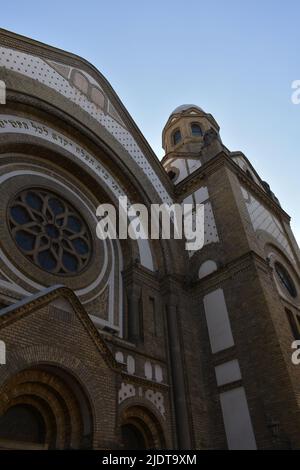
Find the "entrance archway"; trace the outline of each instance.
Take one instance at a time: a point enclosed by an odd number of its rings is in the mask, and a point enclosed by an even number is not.
[[[161,425],[154,414],[143,406],[133,406],[123,411],[121,425],[122,445],[123,449],[130,450],[159,449],[165,448],[165,439]]]
[[[146,449],[146,441],[143,432],[135,426],[131,424],[126,424],[121,427],[123,448],[126,450],[141,450]]]
[[[44,446],[46,441],[46,424],[40,412],[34,407],[30,405],[15,405],[8,409],[0,418],[0,441],[4,439],[11,442],[22,442],[25,444],[33,444],[37,446]]]
[[[75,379],[63,370],[50,366],[43,366],[21,371],[9,380],[0,391],[0,448],[15,449],[76,449],[92,447],[92,415],[88,400],[83,391]]]

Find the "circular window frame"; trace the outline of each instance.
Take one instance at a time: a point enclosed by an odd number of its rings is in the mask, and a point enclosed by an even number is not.
[[[78,208],[65,197],[51,189],[42,187],[32,186],[20,190],[9,199],[6,212],[7,226],[13,241],[19,252],[33,265],[48,274],[60,277],[72,277],[81,275],[87,270],[92,258],[93,240],[89,226]],[[12,213],[13,208],[22,208],[30,221],[24,224],[19,223]],[[17,240],[17,236],[22,233],[24,242],[24,234],[28,234],[26,238],[35,241],[32,249],[26,250]],[[31,195],[41,202],[41,208],[35,208],[26,200]],[[54,208],[50,206],[50,201],[56,201],[64,211],[55,214]],[[82,249],[85,244],[86,251],[81,253],[74,243],[77,239]],[[51,258],[55,265],[52,270],[46,264]],[[71,261],[76,264],[76,269],[71,269]],[[76,223],[78,229],[75,229]],[[41,261],[43,253],[43,261]],[[67,267],[67,259],[69,264]]]
[[[104,241],[98,238],[96,231],[97,223],[96,210],[99,204],[99,200],[87,193],[84,185],[78,184],[74,185],[74,181],[64,179],[62,175],[53,172],[53,168],[43,167],[24,167],[24,158],[14,166],[13,170],[9,167],[5,169],[1,186],[2,194],[0,201],[0,212],[3,222],[0,226],[1,251],[3,259],[2,269],[9,279],[27,292],[33,292],[44,287],[62,284],[76,292],[81,292],[87,298],[94,296],[99,292],[99,285],[103,287],[109,278],[112,261],[110,246]],[[68,200],[84,217],[92,236],[92,259],[86,269],[76,276],[58,276],[43,270],[30,261],[18,250],[10,232],[7,219],[7,209],[11,200],[20,192],[29,188],[39,188],[53,192]]]

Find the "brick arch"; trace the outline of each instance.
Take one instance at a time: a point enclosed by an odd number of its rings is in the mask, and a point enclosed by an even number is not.
[[[84,432],[84,421],[82,404],[77,396],[69,377],[61,373],[58,368],[39,365],[38,367],[31,367],[23,370],[15,374],[4,384],[0,390],[0,424],[1,422],[1,416],[5,418],[7,412],[17,405],[29,405],[40,413],[43,419],[46,430],[46,438],[45,445],[50,448],[64,449],[68,448],[75,449],[81,448],[87,445],[91,448],[92,442],[92,421],[91,419],[88,437]],[[88,444],[87,437],[90,438]]]
[[[143,404],[138,404],[133,402],[125,407],[123,409],[120,413],[120,418],[119,422],[122,435],[122,428],[128,426],[132,426],[141,437],[144,443],[146,449],[162,449],[166,448],[166,439],[164,430],[161,422],[156,413],[147,406]]]
[[[47,403],[41,400],[33,399],[29,396],[24,396],[20,397],[17,397],[11,400],[9,408],[12,408],[19,405],[26,405],[30,406],[34,408],[39,412],[42,417],[46,427],[46,437],[45,441],[50,442],[54,441],[55,418],[50,408]]]
[[[5,395],[6,407],[10,405],[6,397],[39,396],[56,409],[58,419],[65,419],[68,415],[69,424],[73,432],[72,442],[70,442],[71,447],[78,447],[80,444],[80,434],[82,431],[80,408],[74,395],[70,389],[65,386],[64,382],[53,374],[40,369],[27,369],[20,372],[12,378],[4,388],[3,392]],[[60,446],[66,445],[62,439]]]
[[[78,358],[65,352],[62,353],[59,348],[41,345],[36,345],[12,352],[9,359],[9,368],[5,367],[1,369],[1,381],[3,385],[0,388],[0,414],[4,412],[7,407],[7,402],[5,388],[11,384],[18,383],[21,377],[31,374],[33,378],[37,373],[47,369],[48,376],[40,377],[41,383],[50,381],[53,387],[58,387],[58,382],[55,376],[59,370],[59,376],[67,376],[73,380],[78,386],[86,400],[90,411],[92,427],[91,433],[93,436],[93,446],[97,440],[97,430],[101,421],[101,410],[95,407],[98,399],[97,387],[98,383],[83,362]],[[49,376],[49,368],[54,372],[53,377]],[[71,396],[65,391],[63,396],[66,398]],[[39,399],[47,401],[47,394]],[[11,396],[12,400],[19,397],[16,395],[15,397]],[[70,403],[74,401],[74,396],[70,401]],[[60,446],[64,446],[63,445],[61,439]],[[51,412],[53,416],[53,408]]]

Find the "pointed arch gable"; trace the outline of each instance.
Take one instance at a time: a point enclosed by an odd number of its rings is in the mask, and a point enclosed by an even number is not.
[[[0,329],[4,328],[17,321],[50,304],[59,299],[63,299],[70,303],[73,312],[78,318],[86,331],[96,346],[107,365],[111,368],[119,372],[121,371],[120,365],[116,361],[112,353],[102,338],[77,297],[71,289],[69,289],[62,285],[56,285],[40,292],[6,308],[1,310],[0,315]]]

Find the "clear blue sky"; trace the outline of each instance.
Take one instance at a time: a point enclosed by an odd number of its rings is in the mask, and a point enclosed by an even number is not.
[[[226,146],[233,150],[242,150],[251,161],[263,179],[267,180],[285,208],[290,213],[295,234],[300,242],[300,160],[299,141],[300,107],[291,103],[291,82],[300,78],[300,0],[209,0],[190,0],[186,2],[175,0],[116,0],[112,1],[88,0],[82,2],[67,0],[44,2],[33,0],[15,0],[1,4],[0,23],[2,27],[78,54],[93,63],[108,79],[158,156],[162,158],[161,131],[171,111],[181,103],[195,103],[212,113],[221,126],[221,135]]]

